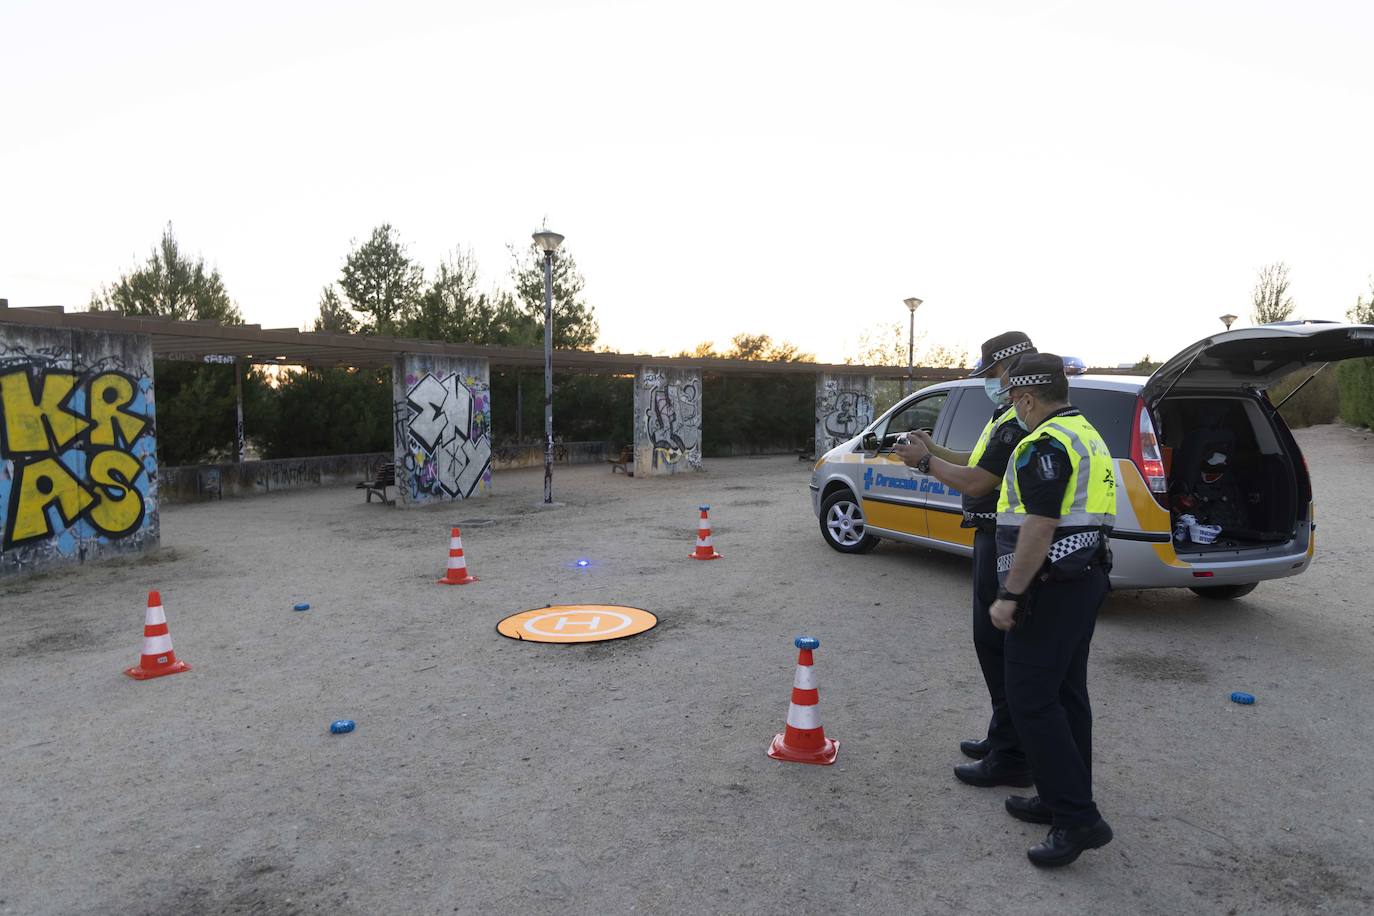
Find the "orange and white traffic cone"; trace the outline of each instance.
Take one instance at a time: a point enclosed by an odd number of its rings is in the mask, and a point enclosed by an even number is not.
[[[698,533],[694,552],[688,555],[690,559],[701,560],[712,560],[722,558],[721,554],[715,551],[712,541],[711,528],[708,515],[709,505],[701,505],[700,510],[700,517],[698,525]]]
[[[477,581],[477,577],[469,575],[464,555],[459,528],[455,527],[451,529],[451,538],[448,562],[445,576],[436,582],[442,585],[463,585]]]
[[[795,639],[794,644],[799,650],[798,663],[784,732],[774,736],[767,753],[772,758],[785,761],[823,765],[833,764],[837,756],[839,741],[826,737],[819,718],[819,703],[812,651],[819,647],[819,641],[811,637],[802,636]]]
[[[164,676],[190,670],[189,664],[176,659],[159,591],[150,591],[146,610],[143,647],[139,665],[124,670],[126,675],[139,680]]]

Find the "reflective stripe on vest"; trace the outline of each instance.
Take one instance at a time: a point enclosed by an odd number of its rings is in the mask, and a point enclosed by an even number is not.
[[[1045,421],[1018,444],[1006,469],[997,507],[998,526],[1019,527],[1027,517],[1020,493],[1017,469],[1020,458],[1041,438],[1049,437],[1063,445],[1070,461],[1071,473],[1066,487],[1057,528],[1115,525],[1116,481],[1110,450],[1100,435],[1081,414],[1055,416]]]
[[[1015,411],[1013,407],[1008,409],[988,422],[970,454],[967,464],[968,467],[976,467],[986,449],[994,431],[1010,419],[1014,422]]]

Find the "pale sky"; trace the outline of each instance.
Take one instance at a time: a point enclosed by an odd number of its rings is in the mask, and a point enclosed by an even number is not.
[[[1029,331],[1041,347],[1104,365],[1166,355],[1220,328],[1220,313],[1245,315],[1257,267],[1287,260],[1300,317],[1342,318],[1374,274],[1374,4],[1353,2],[984,2],[716,3],[545,2],[73,3],[2,0],[0,15],[0,295],[15,305],[85,305],[93,289],[143,260],[169,220],[184,248],[214,263],[250,323],[301,327],[315,317],[320,286],[336,278],[351,241],[390,221],[427,271],[455,244],[475,250],[486,286],[507,281],[507,242],[523,245],[545,217],[577,257],[607,345],[626,352],[673,352],[747,331],[789,340],[827,360],[840,361],[874,325],[907,320],[904,297],[924,298],[916,323],[930,342],[969,348],[1010,327]]]

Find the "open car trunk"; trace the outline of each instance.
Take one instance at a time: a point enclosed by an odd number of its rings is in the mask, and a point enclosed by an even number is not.
[[[1255,394],[1224,395],[1195,391],[1175,391],[1157,405],[1168,478],[1168,502],[1173,522],[1175,549],[1181,553],[1207,553],[1217,551],[1276,548],[1294,541],[1308,510],[1310,487],[1297,445],[1268,403]]]
[[[1143,399],[1157,417],[1168,486],[1167,501],[1174,523],[1175,549],[1181,553],[1251,550],[1283,551],[1304,548],[1295,542],[1311,501],[1311,485],[1296,441],[1262,392],[1284,376],[1305,368],[1316,372],[1324,364],[1352,358],[1374,356],[1374,326],[1315,321],[1291,321],[1234,330],[1202,339],[1181,351],[1156,370],[1142,390]]]

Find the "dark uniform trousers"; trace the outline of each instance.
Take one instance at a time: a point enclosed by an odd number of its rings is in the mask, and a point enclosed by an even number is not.
[[[1077,580],[1039,582],[1027,612],[1006,635],[1005,648],[1007,701],[1040,797],[1053,813],[1055,827],[1078,827],[1094,825],[1100,816],[1091,796],[1091,710],[1087,687],[1087,661],[1098,610],[1108,590],[1108,573],[1096,564]]]
[[[1025,766],[1025,756],[1010,712],[1007,705],[1004,652],[1005,634],[992,625],[988,610],[996,598],[1000,587],[996,569],[997,553],[995,533],[980,528],[975,531],[973,547],[973,642],[992,705],[992,712],[987,734],[990,747],[989,760],[1019,768]]]

